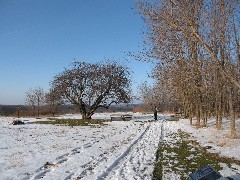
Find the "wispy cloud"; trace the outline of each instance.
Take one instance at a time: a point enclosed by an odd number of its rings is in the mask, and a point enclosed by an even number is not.
[[[0,34],[0,39],[3,39],[13,35],[16,34],[27,31],[31,29],[34,29],[32,28],[24,28],[14,31],[7,32],[3,33]]]

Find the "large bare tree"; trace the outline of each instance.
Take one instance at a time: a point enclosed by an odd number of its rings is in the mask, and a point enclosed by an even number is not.
[[[130,102],[131,98],[131,86],[130,73],[127,67],[123,66],[116,62],[112,61],[106,61],[102,62],[93,64],[85,62],[73,62],[70,68],[66,69],[62,72],[55,76],[52,82],[52,88],[56,90],[66,101],[74,105],[76,105],[82,115],[82,119],[91,119],[91,117],[99,107],[109,108],[114,102],[115,104],[122,103],[126,103]]]

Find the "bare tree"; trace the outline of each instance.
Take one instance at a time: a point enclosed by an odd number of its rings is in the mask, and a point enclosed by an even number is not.
[[[157,107],[158,105],[158,94],[156,94],[156,90],[155,90],[153,85],[151,85],[146,82],[142,83],[139,87],[138,85],[138,88],[140,99],[143,103],[145,110],[150,111],[148,110],[152,111],[156,105]]]
[[[173,98],[173,92],[171,86],[171,84],[169,84],[166,78],[158,81],[154,84],[149,84],[146,82],[143,83],[139,86],[138,87],[139,94],[143,103],[145,109],[149,111],[150,110],[152,111],[156,105],[156,108],[157,106],[159,112],[177,112],[180,108],[180,107],[175,98],[174,96]],[[159,70],[158,72],[158,76],[160,74]]]
[[[37,115],[39,118],[40,111],[40,107],[44,105],[45,99],[45,93],[43,89],[44,88],[38,87],[33,88],[35,89],[29,89],[26,93],[26,104],[33,108],[35,111],[37,108]]]
[[[79,110],[82,115],[83,119],[91,119],[91,117],[94,113],[99,107],[109,108],[114,102],[115,104],[122,103],[126,103],[130,102],[131,98],[131,88],[130,73],[126,67],[117,63],[112,61],[93,64],[84,62],[76,62],[72,63],[70,68],[66,69],[62,72],[55,76],[52,82],[52,88],[56,90],[67,102],[77,106]]]
[[[62,104],[63,106],[63,99],[62,99],[60,94],[58,93],[59,92],[53,89],[49,89],[51,90],[47,93],[46,92],[45,98],[46,106],[47,108],[53,116],[58,112],[61,106]]]

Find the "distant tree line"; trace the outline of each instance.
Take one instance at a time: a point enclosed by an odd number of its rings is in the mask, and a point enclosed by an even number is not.
[[[37,113],[37,117],[39,117],[41,112],[41,115],[51,114],[53,116],[57,114],[63,106],[64,105],[62,100],[58,94],[53,90],[51,89],[47,92],[45,92],[43,88],[39,87],[29,89],[26,93],[26,104],[28,107],[28,111],[32,113],[29,115],[36,115]]]
[[[27,108],[22,105],[21,106],[15,105],[0,105],[0,116],[15,116],[17,115],[17,111],[18,107],[25,110]]]
[[[216,116],[216,128],[222,129],[222,118],[226,116],[230,117],[231,121],[231,137],[236,137],[235,117],[240,111],[240,43],[239,35],[240,27],[240,1],[234,0],[162,0],[151,2],[143,0],[138,3],[139,10],[147,26],[146,35],[148,39],[145,43],[150,48],[136,57],[156,60],[157,65],[153,71],[153,76],[156,80],[156,84],[152,87],[148,89],[147,85],[141,88],[141,92],[145,93],[144,100],[149,103],[149,97],[148,92],[154,91],[150,101],[160,103],[170,107],[175,110],[180,108],[184,115],[189,118],[191,124],[194,116],[197,120],[197,126],[206,126],[209,116]]]
[[[9,116],[18,117],[18,106],[19,108],[19,116],[22,117],[37,117],[38,113],[38,109],[33,109],[31,106],[27,105],[19,105],[21,106],[15,105],[0,105],[0,116]],[[129,105],[123,104],[119,105],[111,105],[108,109],[101,107],[96,110],[95,113],[101,113],[108,112],[106,113],[125,112],[145,112],[145,109],[143,104],[131,104]],[[65,114],[78,114],[79,110],[73,105],[65,105],[63,104],[59,106],[58,111],[55,112],[54,116]],[[45,116],[53,116],[53,114],[49,110],[47,106],[42,106],[40,107],[39,108],[39,115],[40,117]]]

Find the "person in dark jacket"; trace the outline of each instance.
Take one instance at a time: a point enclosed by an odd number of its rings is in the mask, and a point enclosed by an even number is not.
[[[158,111],[156,106],[155,105],[154,112],[154,119],[157,120],[157,113]]]

